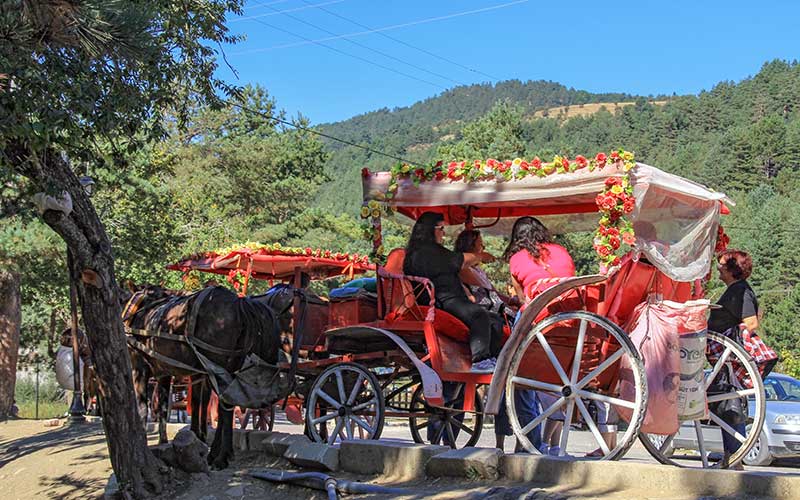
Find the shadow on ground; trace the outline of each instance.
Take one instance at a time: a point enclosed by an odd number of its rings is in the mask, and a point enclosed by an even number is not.
[[[68,425],[27,437],[8,440],[0,440],[0,469],[21,457],[49,448],[59,447],[59,450],[52,453],[60,453],[93,444],[97,444],[105,441],[102,425],[94,423],[85,423],[81,424]],[[41,425],[40,421],[31,421],[31,425]]]

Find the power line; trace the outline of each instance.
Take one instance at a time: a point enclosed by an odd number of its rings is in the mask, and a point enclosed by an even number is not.
[[[349,43],[373,52],[411,67],[449,81],[459,85],[467,85],[464,83],[453,79],[447,76],[431,71],[412,63],[410,63],[401,59],[353,40],[344,39]],[[340,36],[338,34],[288,13],[290,11],[282,11],[281,13],[294,20],[316,29],[334,36]],[[269,7],[270,9],[278,11],[272,7]]]
[[[493,80],[500,80],[500,79],[473,68],[471,68],[460,63],[444,57],[420,47],[411,44],[397,38],[375,30],[371,27],[349,18],[336,13],[330,10],[323,8],[324,4],[312,4],[307,0],[301,0],[306,4],[317,8],[322,11],[360,27],[370,31],[373,31],[383,37],[413,49],[471,72],[485,76]]]
[[[250,2],[253,4],[252,7],[245,7],[246,9],[250,9],[253,7],[262,7],[276,4],[285,3],[291,0],[274,0],[266,3],[258,2]]]
[[[423,165],[407,159],[377,150],[343,139],[319,131],[299,124],[282,119],[229,100],[224,101],[230,105],[238,108],[246,112],[260,116],[266,119],[270,120],[310,133],[361,149],[368,152],[392,159],[405,163],[412,166],[423,167]]]
[[[304,10],[317,7],[317,8],[321,8],[322,6],[341,3],[346,0],[333,0],[327,2],[316,4],[309,4],[304,7],[297,7],[289,9],[251,16],[246,17],[242,17],[235,19],[229,21],[229,23],[239,22],[241,21],[252,20],[264,17],[273,16],[286,13]],[[268,6],[268,4],[264,4],[263,6]],[[271,9],[275,10],[274,8],[270,7]]]
[[[471,10],[448,15],[429,18],[384,27],[360,32],[356,32],[337,36],[280,45],[238,52],[233,55],[242,55],[305,45],[313,43],[329,41],[339,39],[352,37],[381,32],[443,20],[474,14],[495,10],[508,7],[519,4],[528,2],[530,0],[515,0],[515,1],[479,9]]]
[[[259,19],[255,19],[254,21],[275,30],[283,32],[295,37],[303,39],[327,49],[349,57],[357,59],[361,61],[383,69],[420,82],[442,89],[447,89],[443,86],[417,77],[359,56],[349,53],[328,45],[308,39],[307,37],[303,36],[265,22]]]

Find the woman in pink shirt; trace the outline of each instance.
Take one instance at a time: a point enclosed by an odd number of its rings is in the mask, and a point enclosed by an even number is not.
[[[550,278],[569,277],[575,275],[575,266],[571,257],[565,248],[552,242],[551,234],[537,218],[527,216],[519,218],[514,224],[510,242],[505,251],[503,257],[508,261],[514,287],[518,296],[523,303],[530,301],[534,296],[555,283],[538,283],[538,280]]]

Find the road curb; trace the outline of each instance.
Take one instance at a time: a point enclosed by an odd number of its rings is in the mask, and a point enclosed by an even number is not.
[[[485,480],[497,477],[512,482],[533,483],[585,490],[647,492],[649,497],[657,498],[694,497],[758,497],[779,500],[796,500],[800,487],[800,476],[779,475],[762,472],[740,472],[720,470],[702,470],[627,461],[593,461],[525,454],[504,455],[499,450],[475,448],[453,451],[449,447],[414,444],[404,442],[355,440],[344,442],[332,449],[338,449],[338,469],[362,475],[380,475],[389,480],[400,481],[435,476],[463,477],[472,481],[481,476]],[[257,431],[234,431],[234,440],[241,444],[256,440],[247,434],[257,432],[257,436],[261,443],[280,443],[280,448],[294,443],[288,434],[275,432],[270,434]],[[320,443],[314,445],[321,452],[327,445]],[[497,474],[492,474],[492,467],[497,463]],[[481,470],[484,465],[487,472],[478,474]]]

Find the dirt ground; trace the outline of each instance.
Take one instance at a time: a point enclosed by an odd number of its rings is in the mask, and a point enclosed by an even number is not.
[[[43,421],[17,420],[0,423],[0,497],[7,499],[69,499],[101,497],[112,472],[100,423],[89,423],[73,426],[45,427]],[[250,476],[250,472],[268,469],[296,470],[283,459],[256,452],[239,452],[230,467],[223,471],[213,471],[209,474],[194,474],[183,482],[175,483],[158,498],[165,500],[302,499],[327,499],[324,492],[297,486],[270,483]],[[541,499],[554,500],[577,499],[614,499],[649,498],[647,492],[632,496],[630,492],[578,490],[565,491],[557,487],[541,488],[533,484],[512,484],[501,481],[488,483],[461,479],[424,479],[411,482],[384,485],[406,489],[407,494],[376,495],[349,495],[345,498],[391,498],[412,500],[430,498],[441,500],[460,499]],[[337,472],[335,478],[382,484],[382,479]],[[171,438],[183,425],[170,424],[169,433]],[[150,433],[151,444],[155,444],[156,436]]]

